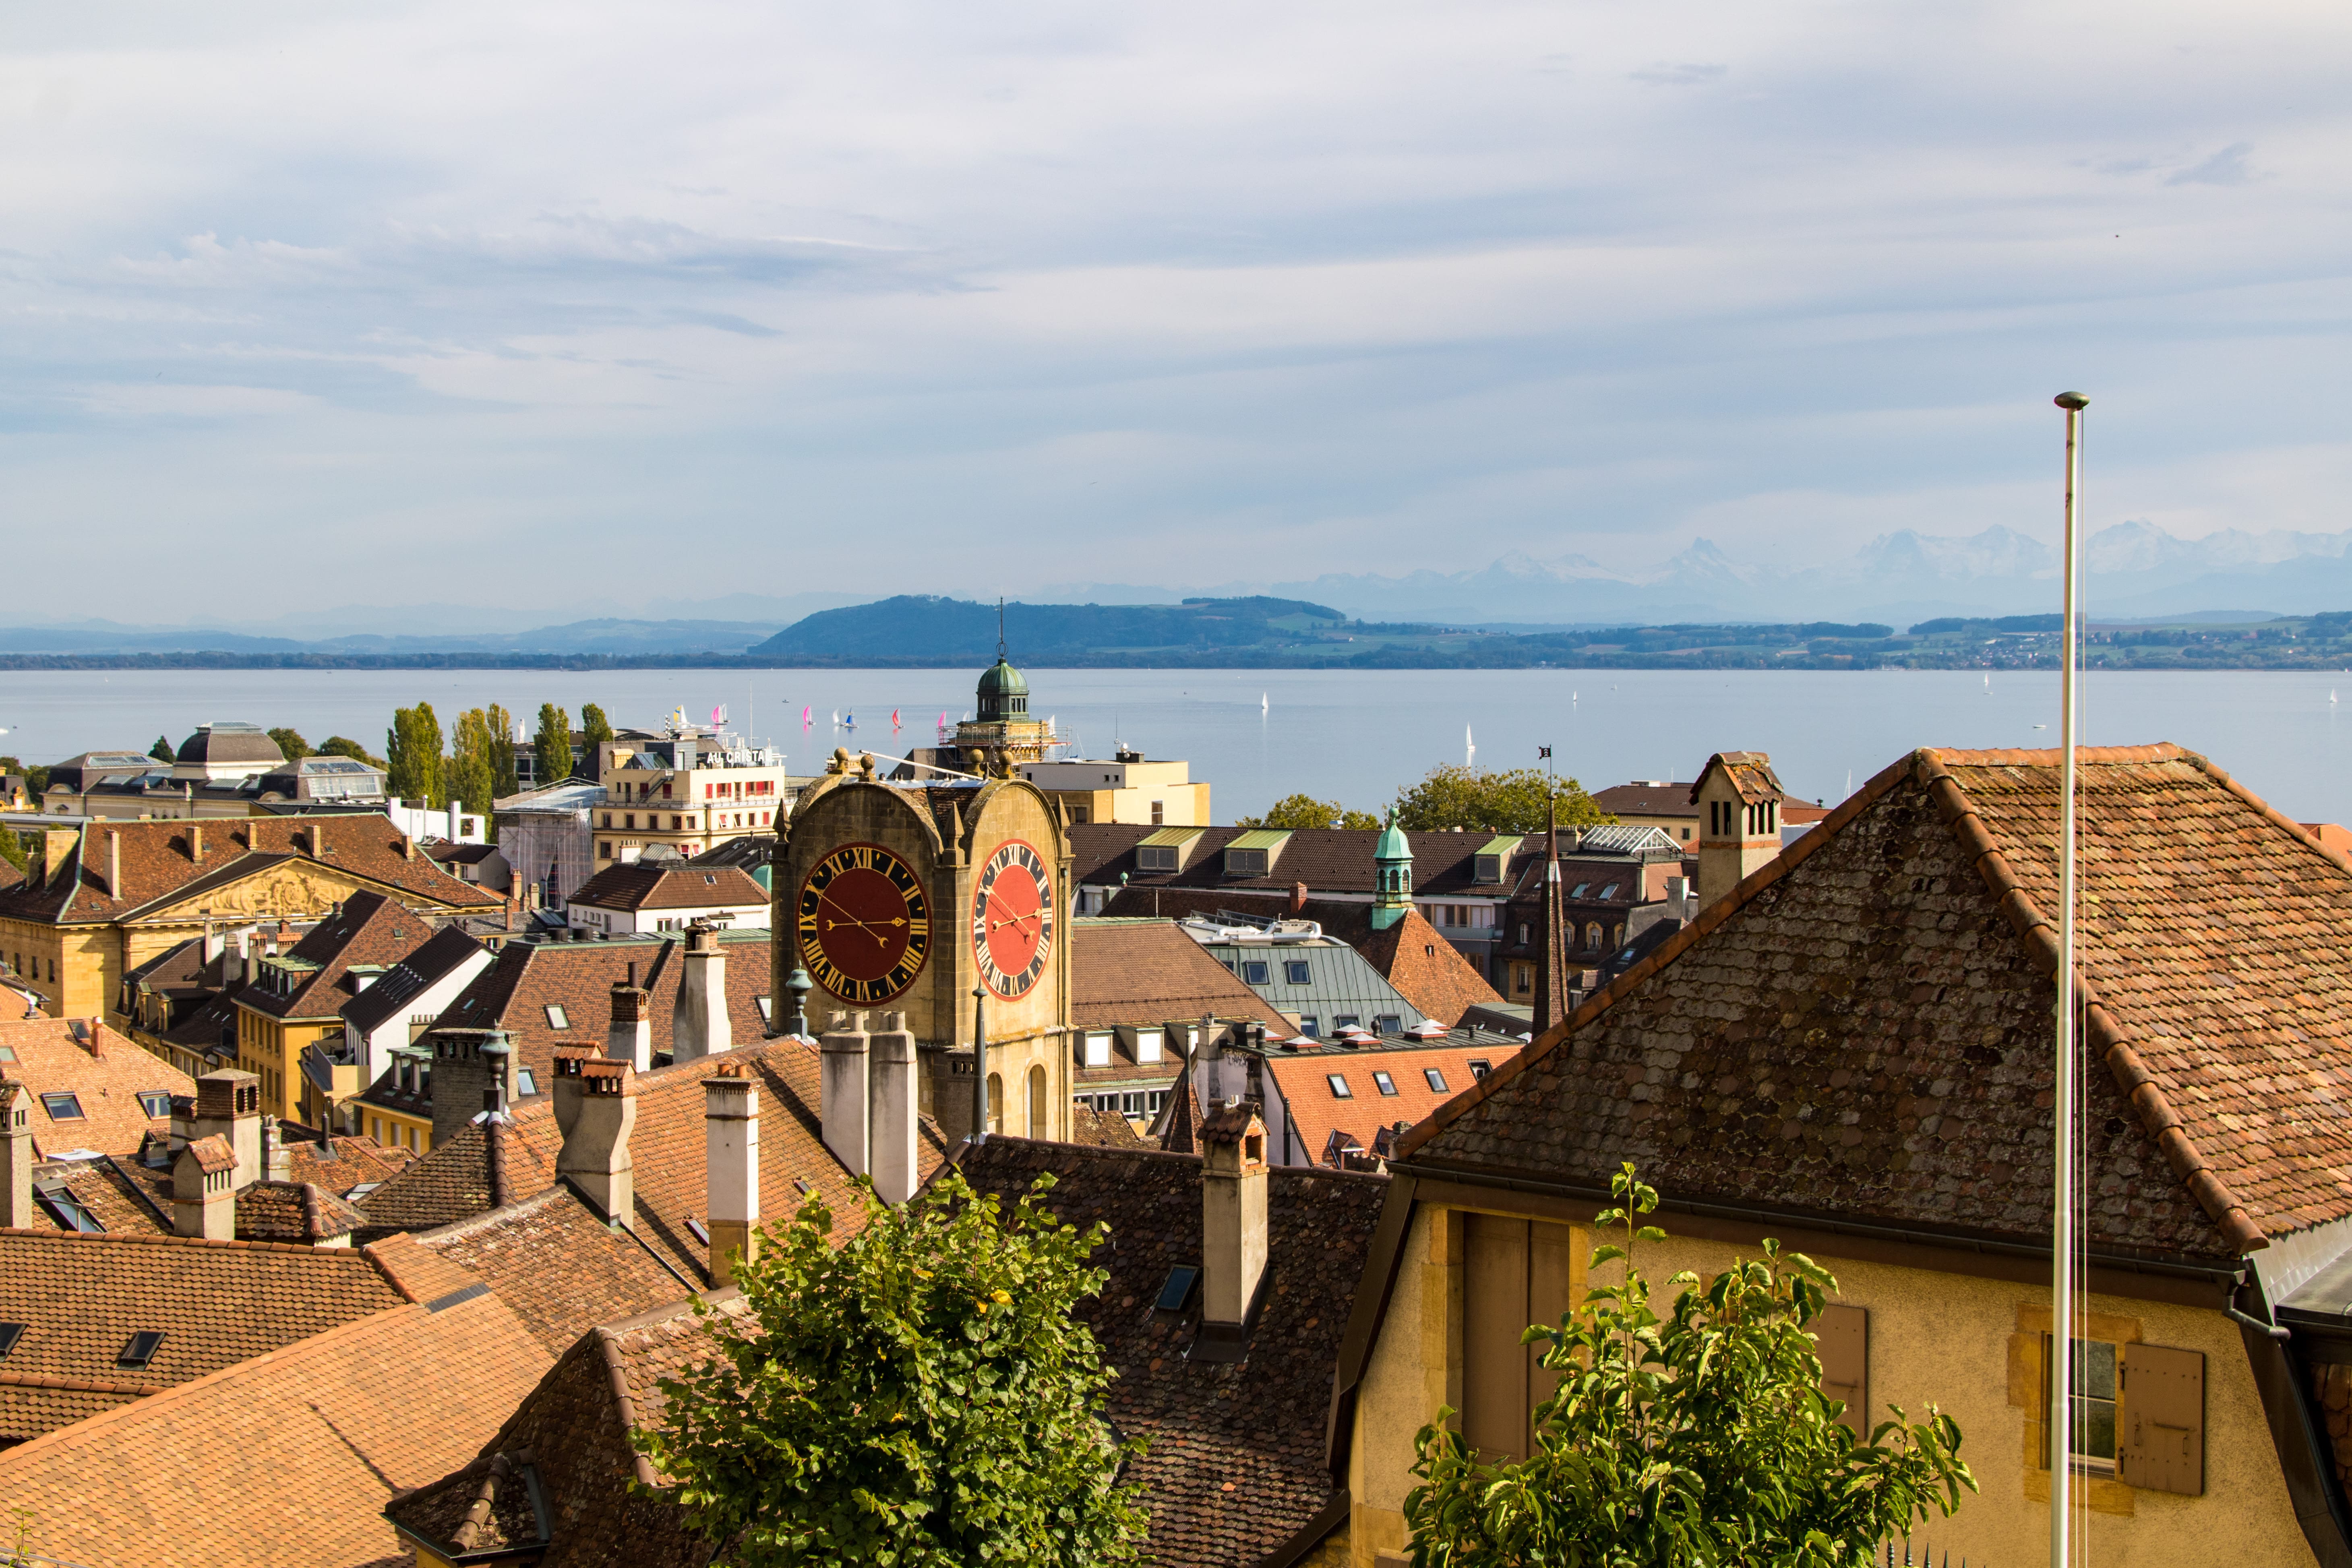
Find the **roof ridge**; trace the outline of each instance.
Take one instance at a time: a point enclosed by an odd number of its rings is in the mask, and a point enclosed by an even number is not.
[[[2061,748],[2019,748],[1974,750],[1962,748],[1921,747],[1912,754],[1931,756],[1947,765],[2057,765],[2063,761]],[[2137,746],[2075,747],[2077,763],[2124,764],[2181,760],[2204,761],[2199,754],[2172,742],[2158,742]]]
[[[2079,961],[2074,965],[2074,983],[2089,1035],[2102,1040],[2101,1058],[2112,1079],[2131,1104],[2144,1131],[2156,1142],[2175,1173],[2240,1256],[2269,1246],[2268,1237],[2186,1133],[2184,1122]],[[1926,748],[1914,754],[1920,778],[1947,826],[1953,831],[2039,969],[2054,979],[2062,959],[2053,922],[2027,892],[1968,799],[1966,789],[1949,772],[1943,755]],[[2141,753],[2136,761],[2206,760],[2168,743],[2161,746],[2106,749]],[[2047,752],[2053,765],[2062,753]]]
[[[620,1331],[600,1324],[589,1331],[607,1376],[625,1442],[636,1427],[635,1404],[629,1391],[625,1361],[620,1347]],[[648,1458],[631,1442],[630,1447],[635,1479],[645,1486],[653,1487],[660,1483]]]
[[[163,1391],[158,1385],[64,1377],[49,1374],[0,1370],[0,1386],[7,1386],[76,1392],[121,1394],[134,1398],[149,1396]]]
[[[362,1261],[362,1255],[340,1248],[322,1248],[301,1243],[269,1242],[113,1232],[88,1233],[34,1227],[0,1227],[0,1237],[25,1237],[53,1239],[67,1245],[105,1244],[136,1246],[185,1247],[275,1252]]]

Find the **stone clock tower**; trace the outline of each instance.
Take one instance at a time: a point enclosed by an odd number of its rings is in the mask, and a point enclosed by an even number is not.
[[[1068,918],[1072,859],[1056,805],[1033,785],[1016,779],[892,784],[877,777],[873,759],[837,751],[830,773],[804,794],[780,831],[772,869],[773,1005],[779,1027],[790,1007],[784,982],[797,965],[814,983],[806,1003],[811,1033],[823,1033],[835,1013],[902,1011],[922,1051],[921,1111],[933,1117],[952,1144],[971,1131],[974,985],[984,986],[992,1131],[1066,1141],[1071,1134],[1072,1058]]]

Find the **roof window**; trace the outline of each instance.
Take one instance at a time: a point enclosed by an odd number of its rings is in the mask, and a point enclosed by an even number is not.
[[[118,1357],[118,1366],[126,1369],[142,1369],[149,1366],[165,1337],[163,1331],[141,1331],[132,1335]]]
[[[151,1120],[168,1117],[170,1113],[170,1096],[168,1091],[140,1091],[137,1097],[144,1112]]]
[[[1270,964],[1265,960],[1245,960],[1241,964],[1240,973],[1244,984],[1252,985],[1263,985],[1268,984],[1270,979]]]
[[[763,1023],[772,1023],[773,1016],[772,1011],[772,997],[769,995],[762,995],[755,997],[755,1005]]]
[[[1351,1089],[1343,1075],[1333,1073],[1327,1076],[1327,1081],[1335,1099],[1347,1100],[1353,1098]]]
[[[691,1216],[688,1216],[685,1221],[687,1227],[698,1243],[706,1247],[709,1246],[710,1238],[709,1234],[705,1225]]]
[[[1432,1090],[1438,1093],[1451,1093],[1441,1069],[1432,1067],[1423,1069],[1423,1076]]]
[[[17,1059],[14,1047],[0,1044],[0,1062],[15,1063]]]
[[[103,1234],[106,1228],[92,1211],[61,1180],[36,1184],[36,1198],[63,1229],[86,1234]]]
[[[1201,1275],[1201,1269],[1195,1266],[1178,1265],[1171,1268],[1154,1305],[1155,1311],[1181,1312],[1187,1308]]]
[[[1374,1033],[1385,1035],[1395,1035],[1402,1032],[1402,1016],[1391,1015],[1376,1016],[1374,1022]]]
[[[1486,1079],[1492,1070],[1491,1062],[1486,1058],[1473,1058],[1468,1061],[1467,1065],[1475,1079],[1480,1080]]]
[[[0,1358],[4,1358],[11,1352],[25,1332],[27,1325],[18,1322],[0,1322]]]
[[[1386,1070],[1375,1070],[1372,1076],[1381,1095],[1392,1097],[1399,1093],[1391,1076]]]
[[[570,1026],[566,1009],[560,1004],[547,1004],[543,1008],[550,1027],[559,1030],[568,1030]]]
[[[1285,962],[1286,983],[1294,985],[1307,985],[1311,984],[1311,972],[1309,963],[1302,960],[1290,960]]]
[[[1604,886],[1598,896],[1601,900],[1605,900],[1614,897],[1618,889],[1619,884],[1613,882]]]
[[[1583,898],[1592,884],[1589,882],[1583,882],[1576,885],[1572,891],[1569,896],[1574,899]]]
[[[46,1110],[53,1121],[79,1120],[84,1119],[85,1114],[76,1095],[68,1091],[42,1093],[40,1097]]]
[[[539,1091],[536,1083],[534,1070],[529,1068],[522,1068],[518,1070],[518,1082],[517,1092],[519,1097],[527,1098],[537,1095]]]

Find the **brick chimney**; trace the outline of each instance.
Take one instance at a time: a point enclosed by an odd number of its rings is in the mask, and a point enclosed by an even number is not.
[[[1308,900],[1309,889],[1306,882],[1295,882],[1291,889],[1289,902],[1289,914],[1293,918],[1303,916]]]
[[[719,947],[713,927],[699,920],[688,927],[683,960],[683,972],[674,1020],[673,1061],[683,1061],[722,1053],[731,1048],[731,1025],[727,1005],[724,952]]]
[[[483,1113],[486,1092],[498,1092],[500,1105],[511,1103],[516,1087],[514,1056],[504,1030],[436,1030],[426,1037],[434,1050],[432,1089],[435,1146],[446,1142]]]
[[[580,1064],[581,1090],[578,1110],[570,1134],[563,1139],[556,1170],[606,1219],[634,1229],[634,1169],[629,1144],[637,1112],[635,1068],[626,1061],[587,1059]]]
[[[238,1160],[227,1139],[215,1134],[198,1138],[181,1150],[173,1167],[174,1229],[182,1237],[227,1240],[235,1239]]]
[[[719,1065],[714,1077],[705,1079],[708,1226],[709,1233],[709,1280],[714,1289],[732,1284],[737,1265],[756,1258],[760,1213],[759,1098],[758,1087],[740,1062]]]
[[[872,1175],[877,1195],[887,1203],[900,1204],[911,1196],[919,1182],[918,1102],[919,1090],[917,1045],[903,1012],[883,1013],[880,1029],[870,1036],[869,1089],[869,1149]]]
[[[1206,1115],[1198,1131],[1202,1150],[1202,1197],[1203,1323],[1239,1330],[1246,1323],[1265,1270],[1268,1250],[1266,1137],[1264,1123],[1245,1102],[1229,1101]]]
[[[235,1156],[234,1188],[239,1192],[261,1177],[259,1079],[256,1075],[234,1069],[219,1069],[196,1079],[196,1100],[187,1136],[191,1144],[214,1136],[222,1137]]]
[[[636,964],[630,963],[625,982],[615,982],[611,988],[611,1011],[606,1054],[612,1059],[626,1061],[638,1072],[649,1071],[652,1064],[652,1032],[648,993],[636,984]]]
[[[853,1177],[867,1173],[869,1162],[868,1069],[869,1043],[864,1013],[836,1014],[820,1042],[822,1057],[821,1101],[822,1138]]]
[[[5,1163],[5,1181],[0,1181],[0,1226],[21,1228],[36,1226],[32,1181],[34,1142],[29,1115],[34,1095],[28,1086],[16,1080],[0,1080],[0,1163]]]

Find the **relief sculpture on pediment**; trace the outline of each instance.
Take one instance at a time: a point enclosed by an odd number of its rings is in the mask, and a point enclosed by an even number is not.
[[[362,889],[354,879],[337,875],[314,862],[280,863],[143,917],[143,921],[188,921],[204,918],[204,910],[215,921],[309,919],[321,916]]]

